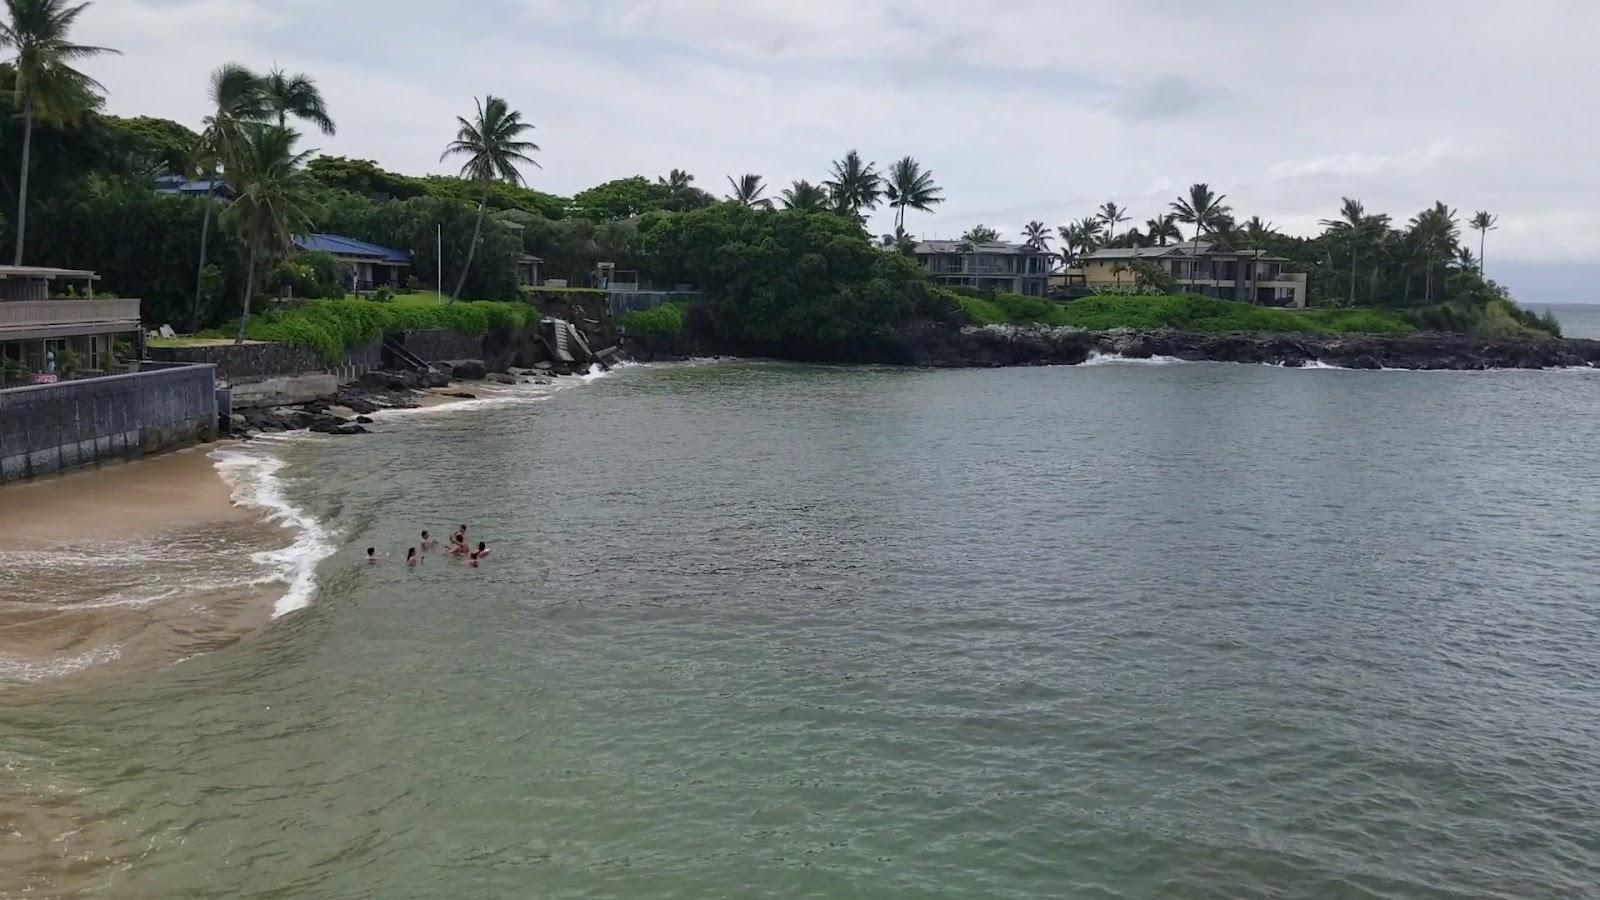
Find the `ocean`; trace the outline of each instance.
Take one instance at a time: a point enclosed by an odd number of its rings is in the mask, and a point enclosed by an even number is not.
[[[276,514],[283,537],[240,562],[279,580],[274,620],[248,637],[146,672],[0,687],[0,829],[17,837],[0,855],[0,891],[128,897],[1438,897],[1578,897],[1600,881],[1600,482],[1599,372],[1375,372],[1107,360],[1079,367],[947,372],[746,362],[637,366],[555,393],[382,417],[371,437],[302,436],[231,446],[216,453],[240,497]],[[433,554],[416,570],[401,561],[423,527],[441,537],[462,522],[494,552],[477,568]]]
[[[1571,303],[1567,304],[1546,304],[1529,306],[1540,314],[1547,311],[1553,312],[1562,326],[1564,336],[1571,338],[1583,338],[1600,339],[1600,303]]]

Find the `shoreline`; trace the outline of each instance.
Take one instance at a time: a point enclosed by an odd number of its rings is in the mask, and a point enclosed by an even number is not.
[[[288,531],[238,501],[213,458],[231,448],[214,444],[1,486],[0,503],[8,512],[0,521],[0,697],[17,685],[60,682],[63,678],[159,668],[201,651],[249,637],[269,620],[274,579],[248,562],[226,565],[218,557],[265,552],[289,539]]]
[[[280,617],[308,607],[315,596],[317,565],[338,551],[337,537],[320,520],[290,502],[279,474],[288,464],[272,443],[316,433],[310,428],[276,428],[128,461],[105,463],[0,486],[0,634],[0,699],[11,689],[163,668],[257,635]],[[361,416],[378,433],[415,415],[535,402],[605,375],[598,371],[542,384],[455,381],[439,388],[412,388],[387,392],[394,404],[360,414],[335,400],[314,403],[323,416]],[[306,416],[301,406],[259,411],[268,417]]]
[[[894,365],[923,368],[982,368],[1084,364],[1101,357],[1225,362],[1294,368],[1319,367],[1361,370],[1494,370],[1600,369],[1600,340],[1584,338],[1549,339],[1477,337],[1446,333],[1309,335],[1179,331],[1171,329],[1113,329],[1096,331],[1064,326],[1020,325],[959,326],[951,323],[923,321],[877,337],[821,344],[733,348],[721,345],[713,336],[690,333],[667,338],[629,338],[629,348],[637,359],[649,361],[715,356],[756,356],[802,362]]]

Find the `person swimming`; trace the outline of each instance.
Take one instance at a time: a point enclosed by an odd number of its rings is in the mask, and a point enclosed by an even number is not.
[[[408,549],[406,560],[407,567],[417,567],[419,560],[417,548],[412,547]]]
[[[377,563],[376,551],[374,547],[369,547],[366,551],[366,557],[368,564],[373,564]]]
[[[421,532],[419,545],[421,552],[427,552],[435,547],[436,541],[431,538],[428,529]]]
[[[487,558],[490,552],[484,542],[479,542],[477,549],[471,552],[468,557],[470,566],[478,567],[480,560]]]

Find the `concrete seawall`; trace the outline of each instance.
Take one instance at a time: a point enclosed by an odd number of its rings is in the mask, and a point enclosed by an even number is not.
[[[125,459],[176,448],[211,439],[216,435],[218,415],[214,368],[209,365],[192,365],[115,376],[0,390],[0,482],[28,478],[111,459]]]

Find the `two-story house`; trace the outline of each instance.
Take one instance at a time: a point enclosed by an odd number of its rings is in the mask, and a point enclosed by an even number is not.
[[[1082,261],[1082,274],[1089,290],[1131,286],[1135,281],[1134,264],[1155,265],[1176,281],[1181,291],[1266,306],[1304,308],[1306,304],[1306,274],[1286,271],[1287,259],[1252,249],[1236,250],[1221,241],[1201,241],[1170,245],[1134,248],[1105,248],[1087,255]]]
[[[916,258],[930,277],[938,283],[987,291],[1009,292],[1031,296],[1046,296],[1053,255],[1024,244],[996,241],[975,244],[959,240],[930,240],[917,243],[914,251]]]
[[[0,266],[0,361],[11,382],[52,381],[65,374],[61,371],[69,350],[84,375],[112,368],[114,343],[122,339],[136,351],[141,334],[139,299],[95,298],[92,291],[97,276],[89,271],[38,267]]]

